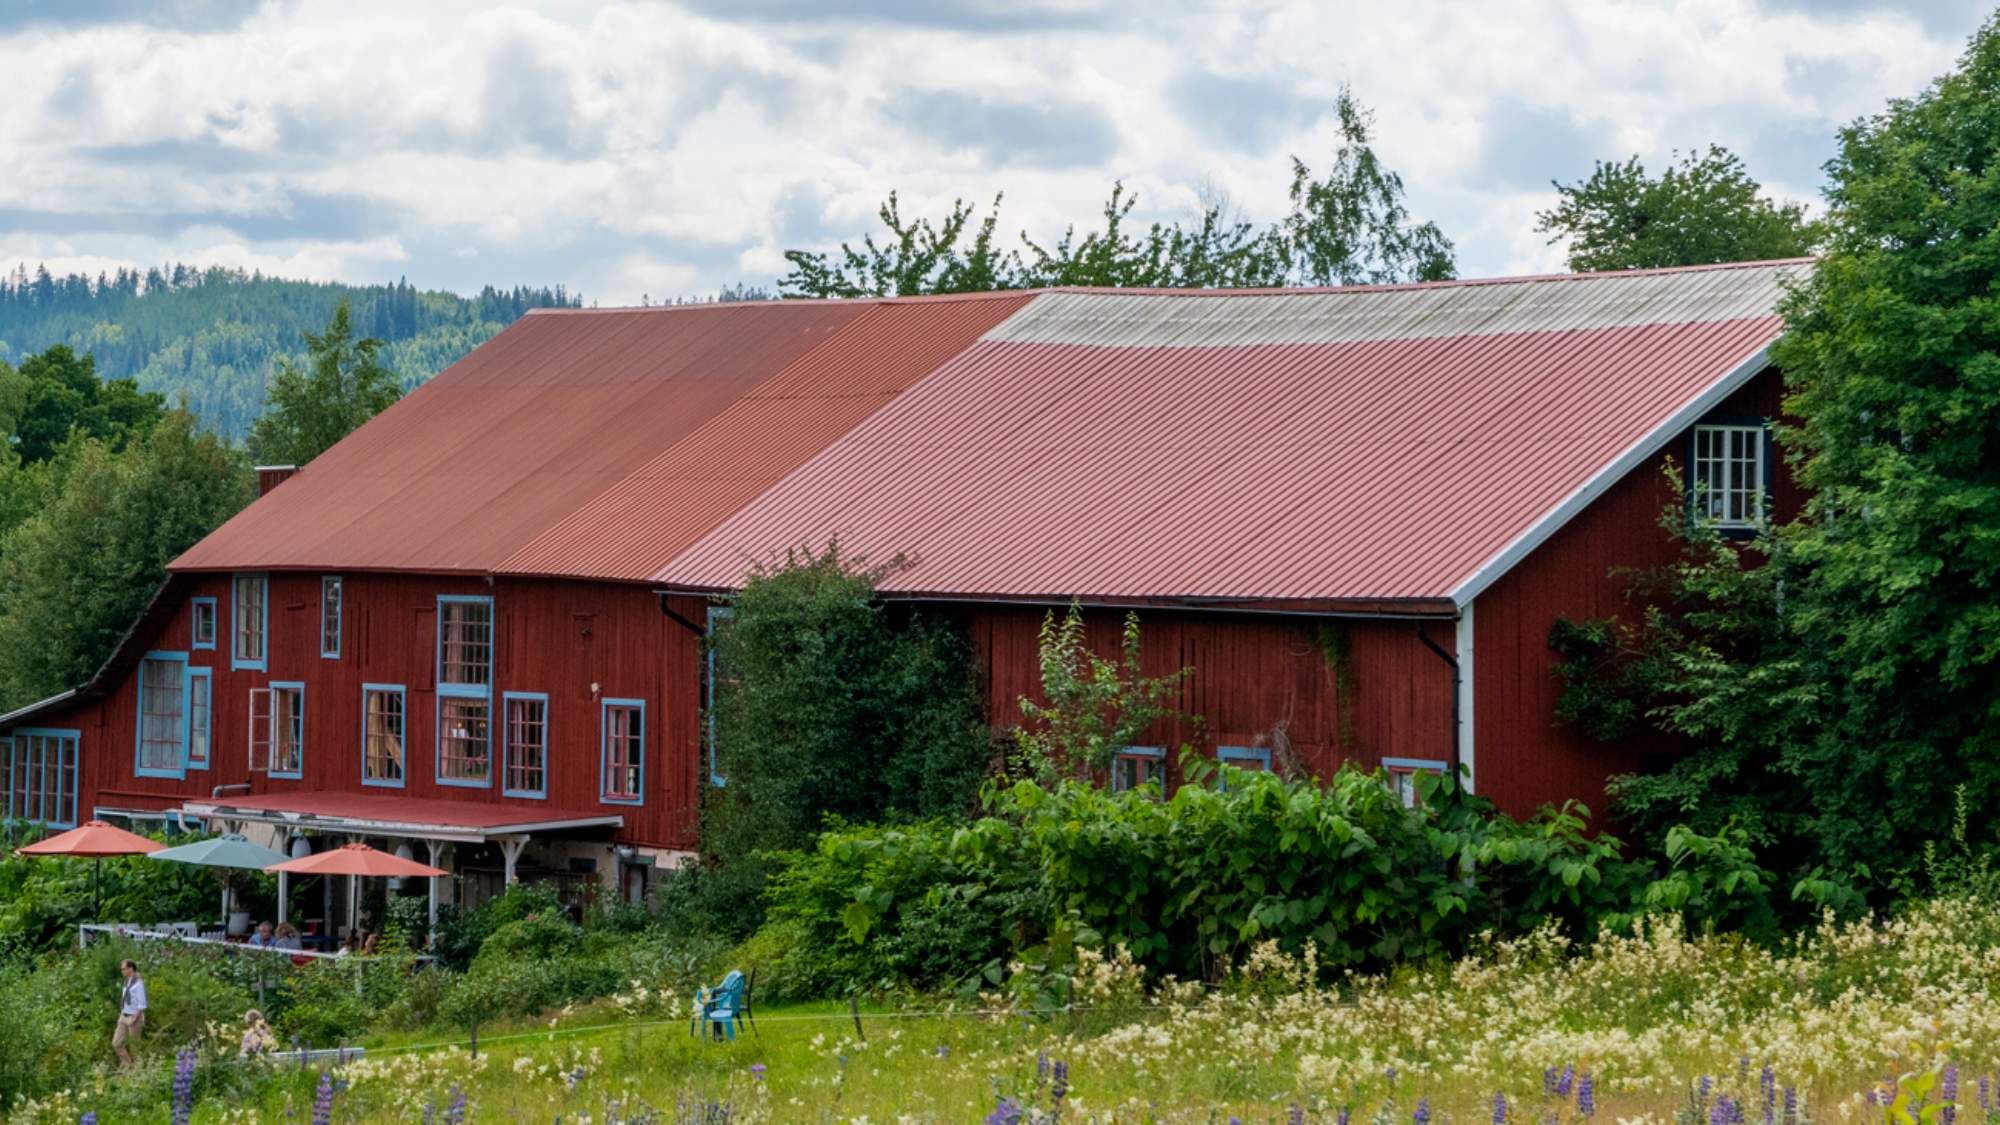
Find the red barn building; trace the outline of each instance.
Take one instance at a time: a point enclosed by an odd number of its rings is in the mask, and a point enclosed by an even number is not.
[[[1141,611],[1147,662],[1161,673],[1185,668],[1184,713],[1119,762],[1116,783],[1153,775],[1182,741],[1236,763],[1329,771],[1345,760],[1401,773],[1457,767],[1511,812],[1571,796],[1598,801],[1606,778],[1637,761],[1556,726],[1548,633],[1555,618],[1607,615],[1624,600],[1614,569],[1667,561],[1665,458],[1687,465],[1699,510],[1735,528],[1797,503],[1767,440],[1780,389],[1765,352],[1781,328],[1773,307],[1797,262],[1425,285],[1247,292],[1052,291],[934,298],[533,312],[296,473],[261,472],[259,500],[173,563],[169,580],[117,653],[88,684],[0,718],[7,815],[65,826],[92,815],[203,820],[293,837],[402,843],[455,869],[468,895],[528,874],[634,892],[695,849],[700,789],[728,752],[705,744],[705,639],[715,604],[758,559],[837,536],[849,553],[913,560],[887,580],[884,596],[929,601],[966,621],[996,728],[1036,686],[1035,632],[1048,608],[1080,599],[1109,634],[1126,607]]]

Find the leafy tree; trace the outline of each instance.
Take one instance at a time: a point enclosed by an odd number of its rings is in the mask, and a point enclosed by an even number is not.
[[[92,354],[78,355],[67,345],[57,345],[24,361],[17,372],[0,381],[0,408],[12,409],[14,445],[22,461],[29,464],[49,460],[73,432],[105,440],[115,451],[148,431],[163,413],[164,401],[160,395],[140,392],[134,379],[100,380]]]
[[[1622,164],[1599,162],[1589,179],[1573,184],[1553,183],[1562,200],[1554,209],[1538,213],[1537,231],[1551,234],[1551,243],[1567,243],[1569,268],[1579,271],[1602,271],[1790,258],[1813,254],[1827,234],[1822,224],[1807,218],[1802,204],[1768,200],[1735,154],[1712,144],[1704,153],[1679,154],[1657,178],[1649,176],[1636,155]]]
[[[905,220],[893,191],[878,213],[887,233],[880,241],[872,234],[831,254],[788,249],[792,271],[779,281],[780,291],[790,297],[895,296],[1063,286],[1184,288],[1266,287],[1295,283],[1316,285],[1444,279],[1453,276],[1452,246],[1434,224],[1410,222],[1401,178],[1383,166],[1370,145],[1368,112],[1343,89],[1335,108],[1342,141],[1329,174],[1317,181],[1303,162],[1293,159],[1290,215],[1266,228],[1229,217],[1224,206],[1209,203],[1192,222],[1155,222],[1136,232],[1129,219],[1138,197],[1116,182],[1102,210],[1103,227],[1081,232],[1072,224],[1054,243],[1043,244],[1023,232],[1019,249],[1005,249],[995,242],[1001,196],[982,219],[960,199],[942,221]]]
[[[1672,615],[1652,632],[1662,673],[1646,704],[1657,720],[1707,744],[1666,774],[1625,782],[1622,807],[1644,829],[1696,809],[1692,827],[1712,833],[1723,809],[1740,816],[1742,829],[1790,851],[1795,866],[1824,869],[1899,891],[1917,890],[1923,844],[1943,837],[1952,785],[1965,784],[1972,808],[1993,808],[2000,792],[2000,468],[2000,194],[2000,21],[1976,33],[1958,67],[1920,94],[1843,129],[1830,171],[1828,248],[1810,280],[1784,302],[1788,331],[1774,350],[1800,424],[1781,435],[1800,479],[1813,493],[1802,518],[1748,547],[1690,556],[1674,579]]]
[[[86,439],[73,452],[74,462],[49,504],[0,539],[0,699],[10,708],[84,682],[103,663],[164,578],[166,564],[239,510],[251,496],[251,479],[245,459],[212,435],[198,431],[190,414],[172,410],[146,435],[121,451],[101,440]]]
[[[1275,236],[1290,249],[1295,278],[1305,285],[1339,285],[1448,280],[1455,276],[1452,243],[1433,222],[1411,223],[1405,203],[1402,177],[1383,166],[1368,140],[1373,116],[1343,88],[1336,102],[1336,118],[1342,141],[1326,178],[1315,181],[1307,165],[1294,156],[1290,195],[1292,211]]]
[[[756,852],[802,846],[830,817],[857,821],[969,811],[991,754],[964,640],[947,625],[884,605],[873,593],[883,569],[864,569],[832,543],[823,551],[792,551],[782,565],[756,569],[731,601],[731,613],[716,629],[715,656],[719,669],[714,718],[723,786],[710,788],[704,813],[704,843],[730,874],[746,921],[754,925],[766,865]]]
[[[253,457],[263,463],[304,465],[401,397],[396,376],[378,362],[377,355],[384,345],[378,338],[354,338],[348,303],[342,301],[324,331],[304,334],[308,345],[307,370],[301,370],[282,358],[268,389],[268,406],[251,430],[250,447]]]

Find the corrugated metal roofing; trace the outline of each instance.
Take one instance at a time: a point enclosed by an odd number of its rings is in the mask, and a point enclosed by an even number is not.
[[[1029,293],[874,304],[819,346],[804,354],[516,552],[498,568],[501,572],[645,580],[676,554],[926,374],[955,355],[1029,301]]]
[[[1357,290],[1215,294],[1056,292],[1043,294],[713,530],[654,577],[666,585],[726,589],[758,558],[837,536],[848,551],[882,560],[901,553],[915,562],[886,581],[890,591],[968,596],[1320,600],[1450,598],[1588,495],[1606,475],[1730,380],[1743,378],[1781,327],[1774,310],[1782,281],[1800,262],[1698,269]]]
[[[488,572],[736,403],[871,309],[868,302],[750,304],[530,314],[346,438],[173,562],[176,569],[302,568]],[[574,569],[588,574],[588,559],[578,558]]]

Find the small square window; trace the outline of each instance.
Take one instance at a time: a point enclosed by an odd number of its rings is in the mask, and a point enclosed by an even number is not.
[[[1416,808],[1423,802],[1418,777],[1423,774],[1442,776],[1446,768],[1446,762],[1433,760],[1390,758],[1383,761],[1387,785],[1404,808]]]
[[[1121,751],[1112,762],[1111,785],[1113,792],[1131,791],[1149,784],[1155,785],[1162,794],[1165,788],[1165,755],[1162,747],[1130,746]]]
[[[198,650],[212,650],[216,647],[217,627],[217,608],[215,599],[205,597],[192,599],[192,629],[191,648]]]

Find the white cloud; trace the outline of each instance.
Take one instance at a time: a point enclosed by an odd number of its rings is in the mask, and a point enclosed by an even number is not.
[[[882,196],[896,188],[908,213],[937,215],[957,197],[982,205],[1004,190],[1003,229],[1053,237],[1065,223],[1093,221],[1113,178],[1140,192],[1143,210],[1178,218],[1215,190],[1256,221],[1282,210],[1289,154],[1323,165],[1334,141],[1325,113],[1343,82],[1376,110],[1379,149],[1406,178],[1415,210],[1454,237],[1465,274],[1550,270],[1561,256],[1531,229],[1549,178],[1578,179],[1597,160],[1727,143],[1774,189],[1809,198],[1838,125],[1920,87],[1952,63],[1981,8],[1965,0],[1954,17],[1901,15],[1889,4],[1724,0],[1498,0],[1475,7],[1446,0],[1220,3],[752,2],[472,4],[373,0],[351,4],[205,4],[200,20],[0,25],[0,67],[17,93],[0,119],[0,262],[46,258],[53,270],[177,258],[317,277],[392,278],[451,287],[561,281],[607,303],[702,293],[783,272],[782,250],[867,234]]]

